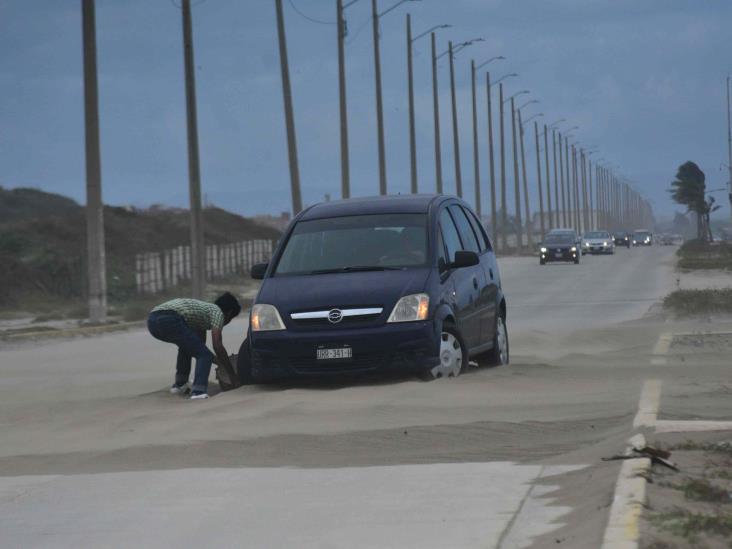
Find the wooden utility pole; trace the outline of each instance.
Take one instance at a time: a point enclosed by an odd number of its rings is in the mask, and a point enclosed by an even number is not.
[[[480,184],[479,163],[478,135],[477,120],[476,87],[476,82],[475,80],[476,72],[474,60],[471,59],[472,110],[473,149],[474,171],[475,197],[475,208],[479,221],[482,217],[481,194]]]
[[[341,195],[344,199],[350,197],[350,179],[349,156],[348,133],[347,104],[344,43],[345,35],[345,27],[346,23],[343,16],[343,0],[336,0],[337,21],[338,63],[340,133],[341,171]]]
[[[491,237],[494,241],[497,237],[497,217],[495,169],[493,136],[492,113],[492,98],[490,73],[486,71],[487,116],[488,130],[489,164],[490,180],[491,204],[491,226],[492,230]]]
[[[443,189],[441,155],[440,129],[439,112],[438,82],[437,65],[437,60],[435,34],[433,31],[431,34],[431,58],[432,66],[433,100],[434,132],[435,160],[435,170],[436,192],[442,195]]]
[[[726,80],[727,111],[728,133],[728,174],[729,178],[728,183],[728,197],[730,208],[730,213],[732,217],[732,121],[730,111],[731,108],[730,103],[730,78],[729,74]]]
[[[376,106],[377,120],[378,154],[379,186],[380,195],[387,195],[387,185],[385,161],[385,147],[382,94],[381,71],[379,40],[379,15],[377,9],[377,0],[372,0],[372,24],[374,55],[375,75]]]
[[[182,11],[183,33],[185,83],[186,101],[188,152],[189,187],[190,210],[192,297],[199,299],[203,299],[206,281],[205,264],[205,251],[203,221],[201,202],[201,192],[199,154],[197,121],[194,56],[193,47],[191,9],[190,0],[182,0]]]
[[[302,203],[295,129],[287,50],[283,11],[282,6],[282,0],[275,0],[276,6],[281,73],[288,149],[288,155],[291,185],[292,208],[294,216],[302,210]]]
[[[530,198],[528,190],[528,186],[526,170],[525,150],[524,143],[524,131],[521,110],[517,108],[517,122],[519,130],[520,150],[521,168],[523,189],[524,201],[524,209],[526,226],[527,242],[529,249],[533,248],[533,227],[530,209]]]
[[[451,40],[449,43],[449,64],[450,74],[451,96],[452,124],[453,134],[454,156],[456,187],[457,196],[462,198],[462,188],[461,169],[458,124],[456,101],[455,79],[454,72],[454,54]]]
[[[555,213],[554,222],[554,227],[560,227],[562,224],[560,220],[560,207],[558,175],[557,152],[557,148],[556,143],[557,139],[556,130],[552,129],[553,159],[553,169],[554,191],[555,205],[554,209]]]
[[[87,268],[88,272],[88,298],[89,320],[93,322],[102,322],[106,320],[107,310],[107,301],[105,244],[102,195],[98,105],[98,90],[95,21],[95,0],[82,0],[82,24],[83,46],[85,135],[86,181]]]
[[[549,158],[548,141],[548,129],[546,123],[543,126],[544,143],[545,161],[545,176],[546,182],[547,204],[548,223],[547,227],[550,229],[554,228],[552,217],[551,183]]]

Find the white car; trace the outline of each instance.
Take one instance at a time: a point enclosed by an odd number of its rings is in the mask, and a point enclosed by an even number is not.
[[[590,231],[583,234],[582,250],[582,254],[614,254],[615,246],[614,237],[607,231]]]

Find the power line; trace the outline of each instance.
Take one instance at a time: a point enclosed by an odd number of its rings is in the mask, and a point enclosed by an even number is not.
[[[309,21],[313,23],[327,25],[334,25],[337,23],[334,21],[326,21],[313,18],[307,15],[301,11],[297,8],[292,0],[288,0],[289,3],[293,10],[302,17]]]

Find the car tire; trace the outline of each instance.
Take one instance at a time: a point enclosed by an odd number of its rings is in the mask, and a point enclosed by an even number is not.
[[[452,323],[444,322],[442,328],[440,346],[439,364],[426,366],[419,373],[419,377],[424,381],[431,381],[445,377],[456,377],[468,368],[468,354],[466,345],[460,333]]]
[[[247,338],[242,343],[240,347],[236,365],[237,373],[239,380],[242,385],[249,385],[254,383],[251,354],[251,349]]]
[[[546,263],[546,261],[542,259],[541,258],[539,264],[541,265],[545,265]]]
[[[497,366],[510,364],[510,350],[508,334],[506,323],[504,315],[499,314],[496,319],[496,329],[493,341],[493,348],[488,352],[484,356],[480,362],[489,366]]]
[[[577,256],[574,260],[574,264],[580,264],[580,256]]]

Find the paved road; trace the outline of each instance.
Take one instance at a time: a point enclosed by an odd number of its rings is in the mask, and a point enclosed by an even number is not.
[[[172,546],[187,542],[256,547],[520,547],[562,525],[562,516],[595,497],[585,488],[585,501],[546,498],[553,486],[605,479],[596,509],[602,509],[616,469],[568,471],[596,463],[601,452],[613,452],[628,433],[643,375],[636,366],[646,363],[658,328],[618,324],[641,317],[673,284],[672,263],[674,248],[619,250],[615,257],[589,257],[580,265],[539,266],[533,258],[507,258],[500,263],[509,304],[514,363],[510,367],[474,371],[457,379],[424,384],[410,378],[370,380],[345,386],[337,384],[239,389],[202,402],[190,402],[167,394],[175,352],[140,331],[62,342],[43,343],[0,350],[0,546]],[[225,342],[234,350],[245,328],[241,320],[226,330]],[[602,511],[584,529],[601,536]],[[610,375],[605,365],[612,363],[624,373]],[[220,517],[231,515],[237,519],[226,528]]]

